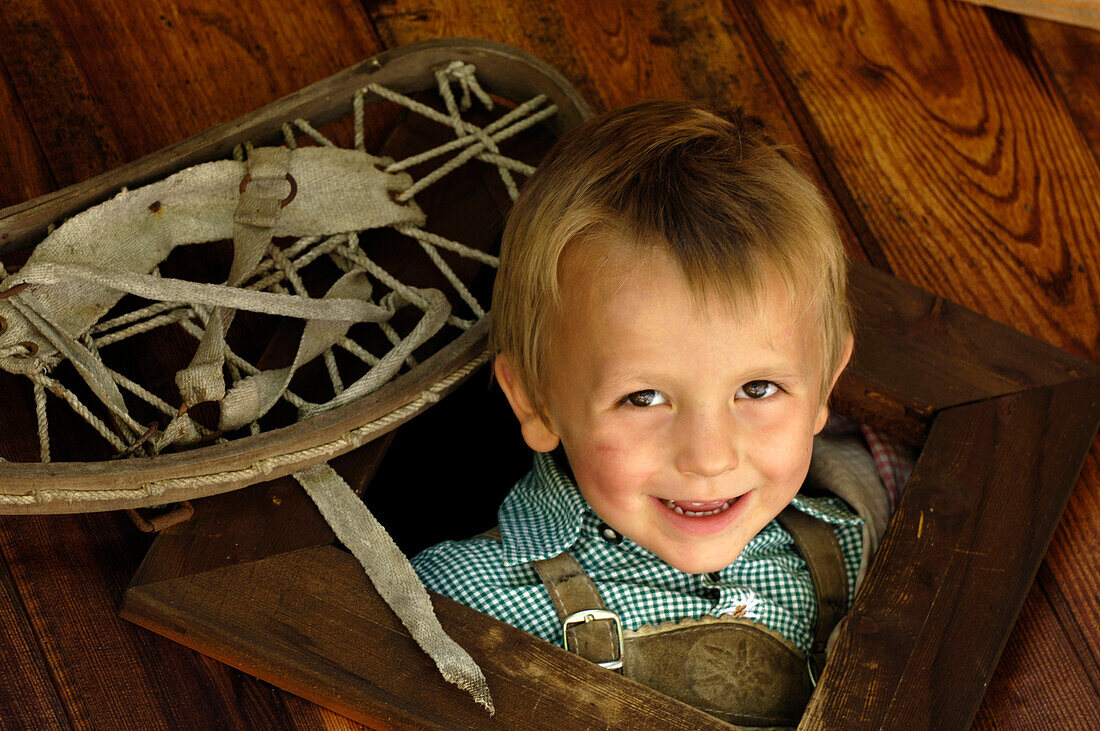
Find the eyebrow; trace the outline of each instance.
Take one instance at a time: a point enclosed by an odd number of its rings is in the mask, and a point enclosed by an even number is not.
[[[608,373],[593,382],[593,389],[596,393],[617,392],[629,387],[626,383],[637,382],[642,384],[642,388],[647,388],[649,383],[655,387],[657,382],[663,381],[668,378],[657,372],[646,373],[639,371],[629,371],[623,370]],[[785,385],[800,385],[808,380],[804,369],[779,366],[765,366],[748,368],[744,371],[748,374],[737,386],[756,380],[766,380],[781,383]]]

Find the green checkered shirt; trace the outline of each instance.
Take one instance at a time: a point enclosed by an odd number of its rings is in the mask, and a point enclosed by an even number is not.
[[[630,540],[613,533],[590,508],[575,485],[548,454],[536,454],[534,469],[511,489],[498,513],[502,542],[485,537],[440,543],[418,554],[412,563],[428,588],[560,646],[561,626],[550,598],[531,562],[569,551],[593,580],[609,609],[619,614],[626,629],[707,615],[737,614],[778,631],[806,653],[810,647],[817,610],[811,577],[789,534],[774,520],[750,541],[737,560],[719,572],[697,575],[680,572]],[[853,588],[861,557],[863,521],[836,498],[799,496],[792,501],[792,506],[833,526],[843,552],[849,583]]]

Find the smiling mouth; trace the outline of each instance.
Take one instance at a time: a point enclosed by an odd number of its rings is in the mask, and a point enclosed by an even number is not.
[[[718,514],[726,511],[736,502],[737,497],[722,501],[698,502],[694,501],[675,501],[666,499],[660,500],[664,505],[678,514],[690,517],[704,517]]]

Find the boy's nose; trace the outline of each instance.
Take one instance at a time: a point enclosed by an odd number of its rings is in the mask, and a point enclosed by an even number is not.
[[[706,415],[699,414],[684,417],[680,432],[681,437],[677,457],[677,468],[682,472],[707,477],[716,476],[736,468],[739,462],[737,445],[736,426],[728,415]]]

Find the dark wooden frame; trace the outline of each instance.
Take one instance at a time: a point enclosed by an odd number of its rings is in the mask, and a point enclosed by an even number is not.
[[[860,325],[856,360],[839,385],[836,408],[922,447],[921,458],[805,716],[804,727],[963,726],[972,718],[1096,430],[1100,407],[1100,368],[867,267],[855,266],[853,284]],[[353,559],[332,545],[332,536],[301,495],[284,480],[210,498],[192,521],[160,535],[123,601],[122,616],[285,688],[371,725],[581,727],[611,725],[693,729],[724,724],[460,605],[438,597],[436,606],[446,628],[485,668],[499,711],[491,721],[462,693],[445,684],[374,592]],[[356,456],[374,463],[384,448],[375,442]]]
[[[859,319],[857,356],[839,384],[834,407],[921,447],[920,459],[803,719],[803,728],[904,727],[963,728],[973,716],[1054,530],[1100,420],[1100,368],[857,262],[851,278]],[[160,535],[125,596],[121,616],[357,720],[416,727],[580,728],[584,727],[719,728],[725,724],[446,598],[434,597],[441,622],[484,668],[496,700],[498,713],[490,720],[464,694],[445,683],[370,586],[354,559],[331,544],[333,538],[302,494],[289,484],[275,483],[213,498],[194,520]],[[371,461],[385,450],[376,444],[364,458]]]

